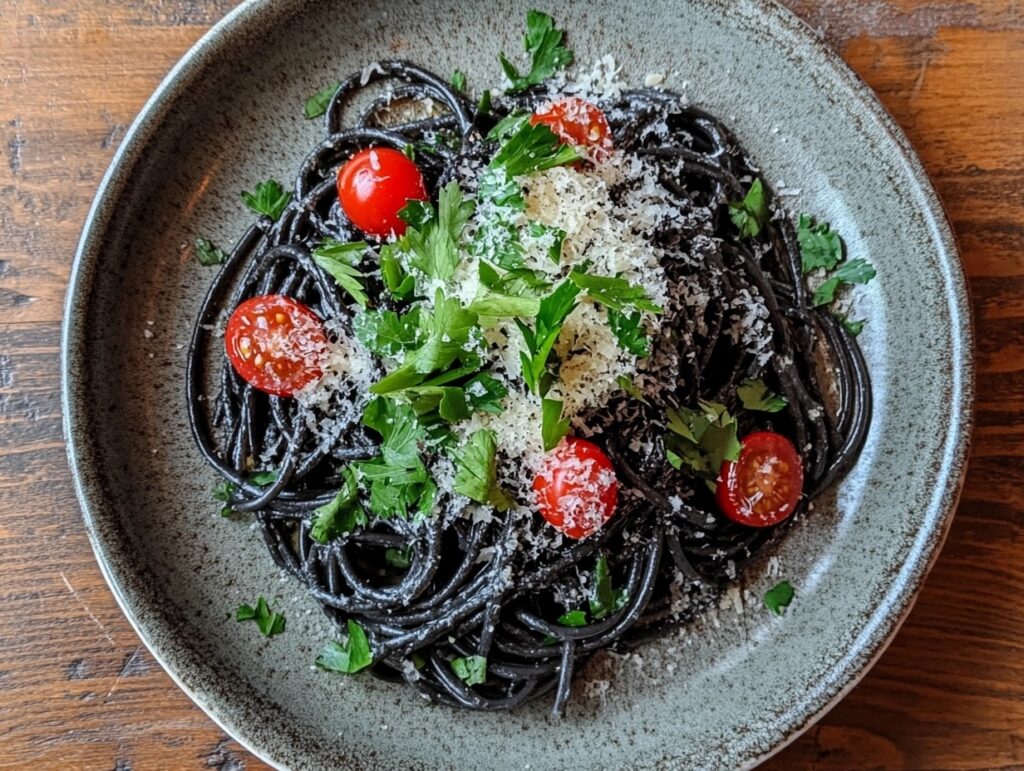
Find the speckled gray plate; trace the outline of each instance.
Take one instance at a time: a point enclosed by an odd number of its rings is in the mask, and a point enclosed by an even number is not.
[[[462,68],[474,86],[499,82],[498,50],[519,51],[526,2],[476,4],[449,0],[338,3],[276,0],[245,4],[210,32],[169,75],[126,136],[90,213],[74,267],[66,312],[63,372],[68,447],[89,534],[107,581],[142,638],[182,688],[221,725],[266,760],[286,767],[429,768],[567,768],[734,767],[754,764],[796,736],[847,691],[879,655],[905,616],[947,531],[966,457],[973,395],[971,328],[964,280],[947,220],[911,148],[865,86],[797,20],[778,7],[747,0],[588,0],[555,4],[581,64],[612,52],[633,84],[652,71],[731,124],[773,183],[801,191],[790,204],[830,220],[845,236],[852,253],[872,260],[879,276],[859,300],[876,407],[869,443],[854,471],[778,549],[782,573],[799,591],[785,618],[772,617],[754,599],[742,614],[730,606],[692,629],[625,659],[601,656],[579,679],[567,720],[553,723],[542,703],[511,714],[468,714],[423,704],[404,688],[310,670],[315,652],[333,631],[293,581],[281,579],[254,530],[218,517],[210,495],[215,477],[197,460],[184,415],[184,345],[210,272],[181,246],[200,234],[229,245],[250,221],[237,192],[268,176],[290,180],[322,127],[301,117],[302,100],[324,84],[381,57],[408,57],[443,73]],[[288,632],[270,641],[227,618],[234,606],[267,593],[288,615]],[[773,582],[761,562],[743,580],[755,599]]]

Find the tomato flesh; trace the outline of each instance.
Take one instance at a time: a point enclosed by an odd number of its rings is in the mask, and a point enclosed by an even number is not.
[[[321,320],[310,308],[292,298],[282,295],[264,295],[251,298],[240,304],[231,315],[225,331],[225,345],[228,358],[237,373],[255,388],[275,396],[290,396],[322,375],[321,363],[328,344]]]
[[[545,124],[566,143],[584,150],[591,161],[598,163],[606,161],[613,148],[611,129],[603,112],[597,106],[578,97],[568,97],[546,103],[537,108],[530,119],[532,125]]]
[[[569,437],[544,457],[541,468],[534,481],[533,486],[539,511],[546,521],[569,537],[579,539],[589,536],[598,530],[613,514],[617,503],[618,483],[611,461],[597,445],[584,439]]]
[[[777,524],[791,515],[799,502],[803,487],[803,467],[801,459],[793,445],[787,438],[777,433],[765,431],[748,434],[741,442],[741,450],[737,460],[723,462],[715,496],[720,509],[728,518],[740,524],[753,527],[766,527]]]
[[[423,177],[416,164],[400,151],[385,147],[366,148],[353,155],[339,170],[337,176],[337,189],[340,206],[353,225],[366,234],[379,238],[403,235],[408,225],[397,216],[410,200],[424,200],[428,198]]]

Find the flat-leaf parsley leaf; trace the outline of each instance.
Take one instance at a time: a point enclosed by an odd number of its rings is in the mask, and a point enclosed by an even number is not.
[[[842,260],[843,252],[843,246],[840,236],[830,228],[829,223],[815,223],[814,219],[806,214],[801,214],[799,218],[797,232],[802,264],[802,270],[805,274],[819,268],[831,270]]]
[[[756,179],[751,186],[743,200],[729,203],[729,210],[730,218],[739,231],[741,237],[756,237],[768,220],[769,215],[765,199],[763,184],[760,179]]]
[[[488,504],[501,511],[509,509],[514,503],[508,493],[501,488],[497,481],[497,441],[495,432],[488,429],[479,429],[470,436],[464,448],[456,454],[456,472],[454,486],[455,491],[479,503]]]
[[[759,379],[749,379],[740,384],[737,389],[737,393],[744,408],[751,410],[773,413],[781,411],[788,405],[788,401],[783,397],[769,390],[763,381]]]
[[[224,263],[226,259],[226,254],[209,240],[200,237],[195,239],[195,254],[200,264],[207,267]]]
[[[451,662],[452,671],[467,685],[476,685],[484,683],[486,679],[487,661],[486,657],[475,655],[465,657],[460,657],[454,658]]]
[[[367,636],[362,627],[355,620],[347,619],[347,639],[342,643],[334,641],[327,644],[316,659],[316,666],[325,670],[351,674],[359,671],[372,664],[373,659]]]
[[[332,98],[341,84],[339,82],[335,82],[318,91],[306,100],[304,107],[304,114],[307,119],[313,119],[322,115],[326,112]]]
[[[275,221],[279,218],[290,201],[292,196],[291,192],[286,192],[280,183],[273,178],[257,184],[254,192],[242,191],[241,196],[246,206],[258,214],[266,216]]]
[[[362,282],[364,276],[356,267],[369,247],[364,241],[345,243],[329,239],[314,249],[312,253],[314,262],[332,276],[338,285],[348,293],[364,309],[368,306],[368,297]]]

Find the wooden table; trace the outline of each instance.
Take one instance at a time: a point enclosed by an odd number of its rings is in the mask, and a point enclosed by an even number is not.
[[[60,426],[58,342],[64,292],[76,241],[95,189],[128,124],[166,72],[200,35],[232,7],[232,0],[0,0],[0,337],[0,766],[45,768],[262,768],[179,691],[139,642],[100,576],[86,538],[66,465]],[[1024,767],[1024,132],[1024,5],[1018,0],[863,0],[787,0],[794,10],[821,32],[878,94],[914,143],[949,210],[970,276],[978,337],[978,425],[963,499],[945,549],[905,627],[870,675],[826,718],[768,765],[772,767],[945,769]]]

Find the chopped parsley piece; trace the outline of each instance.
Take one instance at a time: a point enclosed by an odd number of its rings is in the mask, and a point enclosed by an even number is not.
[[[471,334],[477,327],[478,315],[461,307],[457,300],[445,298],[441,289],[436,290],[433,309],[422,308],[418,316],[420,347],[407,351],[403,365],[369,388],[372,393],[385,394],[416,386],[424,382],[430,374],[447,370],[456,360],[466,364],[471,360],[478,361],[479,357],[469,349],[472,345]]]
[[[737,393],[744,408],[751,410],[773,413],[781,411],[788,405],[788,401],[782,396],[770,391],[761,379],[749,379],[740,384],[737,389]]]
[[[514,93],[539,84],[551,77],[556,71],[571,64],[573,60],[573,53],[562,44],[564,33],[554,27],[554,20],[548,15],[534,9],[527,12],[527,30],[524,40],[525,51],[531,56],[531,68],[525,75],[521,75],[515,66],[501,53],[499,58],[503,71],[511,82],[508,93]]]
[[[589,603],[590,616],[595,620],[600,620],[623,607],[628,599],[624,589],[614,589],[606,555],[602,554],[596,559],[594,574],[594,588]]]
[[[213,494],[214,499],[225,504],[221,509],[221,516],[225,517],[229,517],[233,512],[230,505],[231,498],[238,487],[233,483],[225,481],[217,484],[214,489]]]
[[[364,276],[356,267],[369,247],[365,241],[346,243],[333,240],[327,240],[313,250],[312,255],[314,262],[332,276],[338,285],[343,289],[364,309],[368,306],[368,297],[362,282]]]
[[[501,143],[505,141],[508,137],[517,132],[521,125],[527,121],[531,114],[524,110],[514,110],[497,122],[494,127],[490,130],[486,136],[487,140]]]
[[[629,599],[624,589],[615,589],[613,583],[606,555],[602,554],[597,557],[592,578],[593,582],[587,608],[568,611],[558,618],[556,623],[563,626],[576,628],[584,626],[588,623],[601,620],[621,609]],[[545,637],[542,644],[549,645],[557,641],[552,637]]]
[[[416,307],[402,315],[390,310],[369,310],[355,315],[353,321],[353,331],[358,341],[371,352],[379,356],[394,357],[400,353],[415,347],[420,333],[420,307]]]
[[[479,99],[476,110],[478,114],[483,115],[489,114],[491,112],[492,104],[491,89],[484,89]]]
[[[641,358],[647,358],[650,353],[650,344],[645,330],[641,322],[642,318],[639,311],[629,314],[608,307],[607,313],[609,325],[619,344],[622,349]]]
[[[497,481],[497,443],[495,431],[481,428],[470,436],[464,448],[456,454],[456,471],[454,487],[455,491],[479,503],[491,505],[500,511],[508,510],[514,503],[508,493],[501,488]]]
[[[467,82],[466,75],[460,70],[456,69],[453,73],[450,81],[452,86],[455,90],[460,92],[465,90]]]
[[[865,284],[875,277],[876,272],[873,266],[863,258],[857,258],[850,260],[846,260],[832,273],[828,279],[815,290],[812,303],[815,307],[831,303],[835,298],[835,293],[841,284]]]
[[[261,594],[255,607],[245,604],[238,605],[235,617],[237,621],[255,620],[259,630],[264,636],[269,637],[282,633],[285,629],[286,620],[283,614],[276,612],[272,612],[265,598]]]
[[[251,474],[248,481],[259,486],[267,486],[272,484],[277,481],[279,475],[279,471],[269,471],[261,471]]]
[[[408,299],[412,294],[415,288],[415,278],[405,271],[397,255],[395,245],[387,244],[380,248],[380,269],[383,282],[388,291],[398,300]]]
[[[649,404],[643,393],[637,385],[625,375],[621,375],[617,377],[616,381],[620,388],[632,397],[644,404]]]
[[[542,439],[544,451],[547,452],[556,447],[569,430],[569,419],[563,419],[563,402],[544,398],[542,402]]]
[[[504,411],[502,404],[503,399],[508,395],[508,391],[504,384],[492,376],[486,373],[480,373],[468,381],[464,388],[467,403],[473,411],[499,414]]]
[[[586,292],[590,298],[612,310],[623,311],[628,307],[660,314],[662,309],[650,301],[643,288],[632,284],[624,278],[593,275],[575,268],[569,275],[569,279],[578,287]]]
[[[561,256],[563,244],[567,234],[564,229],[552,226],[546,225],[540,222],[533,221],[529,223],[529,232],[530,236],[536,239],[540,239],[551,238],[551,243],[548,249],[548,256],[556,266],[561,263]]]
[[[452,671],[467,685],[476,685],[484,683],[486,679],[487,661],[486,657],[476,655],[471,656],[454,658],[451,662]]]
[[[312,539],[321,544],[325,544],[342,534],[367,524],[367,516],[358,496],[358,481],[355,473],[351,467],[347,467],[342,471],[343,485],[331,501],[321,506],[314,511],[310,535]]]
[[[333,641],[327,644],[316,659],[316,666],[325,670],[350,674],[357,672],[371,665],[373,660],[372,654],[367,636],[362,627],[355,620],[347,619],[347,639],[342,643]]]
[[[782,615],[785,608],[790,604],[794,597],[795,593],[794,589],[788,581],[782,581],[766,592],[764,596],[764,604],[769,610],[777,615]]]
[[[306,119],[313,119],[325,114],[334,95],[341,84],[339,82],[335,82],[318,91],[306,100],[304,107],[304,114]]]
[[[411,225],[398,243],[399,249],[410,254],[409,264],[422,272],[425,276],[443,281],[450,279],[459,263],[458,244],[464,227],[474,209],[474,202],[465,200],[457,182],[452,181],[439,191],[437,212],[428,201],[410,201],[398,216]]]
[[[726,406],[714,402],[700,401],[700,410],[691,410],[684,407],[678,410],[668,409],[667,416],[670,433],[666,439],[666,449],[668,460],[674,468],[679,469],[685,465],[707,479],[712,486],[724,460],[734,461],[738,459],[741,447],[737,434],[737,420],[727,412]]]
[[[805,274],[819,268],[830,270],[834,269],[843,258],[843,244],[839,235],[831,229],[828,223],[816,223],[808,214],[801,214],[798,221],[797,235],[801,256],[802,270]]]
[[[541,300],[533,330],[517,318],[516,323],[524,337],[529,353],[520,351],[524,379],[533,393],[543,396],[550,386],[550,374],[547,369],[549,357],[566,318],[577,306],[576,299],[580,289],[572,282],[567,280],[562,282],[555,290]]]
[[[411,563],[411,548],[408,547],[403,549],[389,548],[385,549],[385,562],[391,566],[400,569],[407,569]]]
[[[266,181],[258,183],[254,192],[242,191],[241,196],[246,206],[258,214],[266,216],[275,221],[279,218],[290,201],[292,196],[291,192],[286,192],[278,181],[271,179]]]
[[[763,185],[760,179],[755,179],[744,199],[729,204],[729,212],[730,218],[739,231],[741,237],[754,237],[758,235],[768,220],[769,216],[764,193]]]
[[[865,319],[857,320],[852,320],[844,316],[838,316],[843,326],[850,335],[857,336],[862,332],[865,324],[867,323]]]
[[[200,264],[207,267],[224,263],[227,258],[225,253],[208,240],[200,237],[195,239],[195,254]]]
[[[585,610],[573,610],[561,615],[556,621],[560,625],[574,628],[584,626],[588,623]]]

